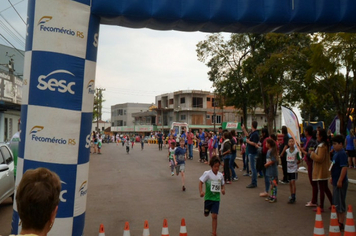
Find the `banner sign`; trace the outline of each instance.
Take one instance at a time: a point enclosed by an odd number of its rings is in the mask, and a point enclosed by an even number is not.
[[[283,106],[281,106],[282,110],[282,113],[284,118],[285,124],[288,130],[288,133],[292,136],[296,143],[298,143],[300,146],[300,139],[299,124],[298,119],[294,112],[290,109]]]

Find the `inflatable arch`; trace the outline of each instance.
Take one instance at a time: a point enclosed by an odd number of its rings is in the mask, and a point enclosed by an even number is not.
[[[208,32],[253,32],[257,33],[276,32],[312,32],[319,31],[334,32],[339,31],[356,32],[356,0],[340,0],[336,1],[324,0],[165,0],[28,0],[28,10],[23,95],[21,114],[21,131],[16,186],[26,170],[31,168],[46,167],[58,173],[62,181],[61,200],[56,220],[50,235],[83,235],[86,206],[86,197],[88,186],[89,152],[98,40],[100,23],[117,25],[134,28],[144,27],[159,30],[199,31]],[[14,204],[12,231],[16,234],[20,229],[16,205]]]

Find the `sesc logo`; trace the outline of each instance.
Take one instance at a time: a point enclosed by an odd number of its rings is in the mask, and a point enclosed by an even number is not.
[[[91,134],[90,134],[86,136],[86,141],[85,148],[88,148],[86,149],[90,148],[90,144],[91,142],[90,137],[91,139]]]
[[[88,190],[87,189],[87,181],[84,181],[81,185],[79,189],[79,192],[80,196],[85,196],[86,195]]]
[[[72,88],[77,83],[73,82],[69,82],[67,85],[67,80],[61,79],[62,80],[58,80],[55,78],[48,78],[51,76],[57,76],[60,74],[66,74],[74,77],[76,76],[72,73],[66,70],[56,70],[46,75],[42,75],[38,77],[38,83],[37,88],[41,90],[45,90],[56,91],[56,90],[61,93],[65,93],[67,92],[73,95],[75,94],[75,93]]]
[[[87,87],[89,95],[90,94],[94,94],[95,92],[95,87],[94,80],[90,80],[88,83]]]
[[[63,181],[61,181],[62,189],[61,187],[62,191],[60,193],[60,197],[59,195],[60,201],[65,203],[67,201],[64,197],[63,195],[67,193],[67,190],[63,187],[66,187],[62,185],[66,185],[68,184]]]

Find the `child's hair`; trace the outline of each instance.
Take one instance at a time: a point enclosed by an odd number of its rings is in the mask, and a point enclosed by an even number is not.
[[[241,139],[239,141],[241,145],[243,143],[243,139]]]
[[[271,155],[275,157],[277,162],[279,158],[279,156],[276,143],[273,139],[267,139],[267,141],[266,141],[269,145],[271,149]]]
[[[219,163],[220,166],[221,162],[219,158],[215,155],[210,159],[209,165],[212,167],[217,163]]]
[[[175,146],[176,145],[175,141],[171,141],[171,143],[170,144]]]
[[[275,134],[271,134],[270,136],[272,140],[273,139],[275,141],[277,141],[277,136]]]
[[[337,135],[332,138],[332,142],[334,142],[340,144],[340,142],[343,146],[344,144],[344,137],[341,135]]]
[[[180,138],[179,141],[180,142],[185,142],[184,138]]]

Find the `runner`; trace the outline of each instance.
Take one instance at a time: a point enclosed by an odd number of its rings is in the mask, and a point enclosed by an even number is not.
[[[175,163],[176,173],[177,177],[181,172],[182,188],[183,192],[184,191],[186,190],[185,185],[185,160],[187,159],[187,155],[186,150],[184,147],[185,142],[184,139],[180,139],[180,146],[175,150],[174,159]]]

